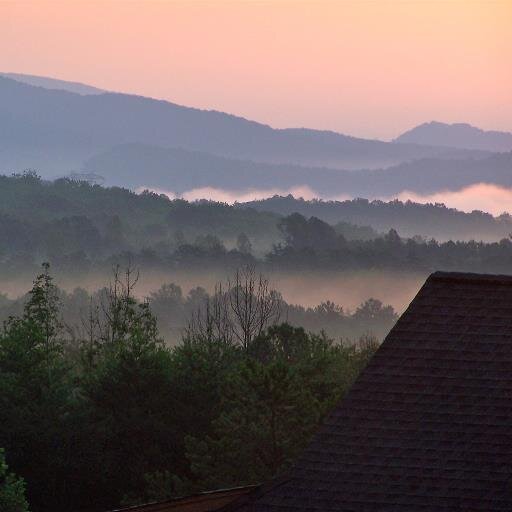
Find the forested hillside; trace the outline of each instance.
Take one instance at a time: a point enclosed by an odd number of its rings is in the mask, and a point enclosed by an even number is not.
[[[497,217],[481,211],[467,213],[439,204],[422,204],[409,201],[404,202],[396,200],[387,202],[380,200],[357,199],[340,201],[312,200],[308,201],[288,195],[244,203],[242,207],[249,207],[260,211],[271,212],[286,216],[297,212],[307,217],[314,216],[330,224],[336,224],[341,221],[363,226],[370,226],[378,232],[386,232],[393,228],[401,235],[407,237],[421,236],[426,239],[433,238],[439,241],[454,240],[473,240],[496,241],[509,235],[512,231],[512,218],[507,212]]]
[[[255,243],[270,246],[278,237],[277,223],[279,216],[271,213],[261,213],[251,209],[238,210],[222,203],[203,202],[189,203],[182,200],[170,201],[166,196],[149,193],[136,194],[126,189],[116,188],[105,188],[87,183],[64,179],[51,182],[43,181],[33,173],[10,177],[0,176],[0,238],[3,254],[22,253],[29,256],[41,255],[46,257],[76,253],[102,258],[129,250],[139,251],[151,247],[162,252],[168,252],[171,248],[203,236],[206,246],[214,236],[235,245],[239,233],[246,233]]]
[[[40,263],[48,259],[60,273],[82,275],[110,269],[113,264],[131,262],[145,269],[169,270],[188,269],[234,269],[245,264],[257,264],[264,270],[289,270],[303,268],[332,270],[377,269],[406,269],[423,272],[436,269],[493,272],[508,272],[511,268],[512,245],[509,238],[512,222],[508,214],[497,218],[481,212],[467,214],[436,205],[358,200],[337,203],[276,198],[247,205],[233,205],[204,201],[191,203],[152,193],[137,194],[121,188],[107,188],[67,179],[46,182],[31,173],[19,176],[0,177],[0,241],[2,265],[0,274],[9,277],[25,272],[34,273]],[[427,235],[433,225],[448,234],[458,230],[468,241],[437,242]],[[493,243],[474,242],[484,232]]]

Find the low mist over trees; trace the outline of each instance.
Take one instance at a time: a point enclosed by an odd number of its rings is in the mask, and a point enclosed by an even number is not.
[[[62,297],[45,265],[27,296],[21,313],[8,317],[0,334],[0,445],[7,451],[10,470],[24,478],[31,511],[105,510],[112,507],[218,487],[261,482],[288,466],[334,403],[344,394],[377,346],[376,340],[369,335],[352,344],[336,342],[324,333],[314,334],[279,320],[279,294],[270,288],[268,281],[250,268],[240,270],[224,289],[219,286],[214,297],[202,297],[181,342],[170,349],[160,336],[150,301],[137,301],[133,295],[138,277],[131,269],[115,271],[110,283],[84,315],[81,330],[75,330],[65,321]],[[26,511],[23,481],[8,473],[2,461],[0,472],[0,504],[7,503],[7,512]],[[369,303],[354,313],[370,319],[377,304]],[[165,288],[166,297],[180,296],[175,286]],[[243,471],[237,464],[242,453],[244,458]]]
[[[277,196],[267,199],[245,203],[244,207],[286,216],[299,213],[308,218],[314,216],[334,226],[342,221],[358,226],[368,226],[375,230],[372,237],[370,232],[365,236],[361,233],[353,234],[341,231],[347,239],[361,239],[376,238],[378,234],[394,229],[406,237],[420,236],[426,239],[435,238],[442,241],[451,239],[465,241],[473,240],[495,241],[508,236],[512,230],[512,218],[506,213],[498,217],[479,211],[467,213],[439,204],[424,204],[395,200],[390,201],[359,199],[340,201],[310,200],[298,199],[290,195],[285,197]]]
[[[225,283],[219,283],[211,294],[201,287],[193,287],[187,292],[175,283],[164,283],[156,290],[148,294],[148,306],[157,319],[158,331],[167,344],[173,345],[179,342],[184,333],[191,331],[228,338],[232,341],[244,336],[243,332],[255,329],[259,332],[266,325],[257,324],[252,319],[255,315],[248,312],[247,319],[240,320],[236,318],[244,315],[244,303],[240,295],[246,291],[235,292],[236,272],[234,270],[234,279]],[[272,292],[269,319],[275,322],[278,319],[315,333],[323,331],[330,337],[354,340],[370,331],[380,339],[386,334],[397,319],[396,311],[391,307],[374,298],[369,298],[352,310],[344,309],[343,306],[327,300],[313,307],[306,307],[286,302],[277,291],[267,289],[267,293]],[[98,330],[101,326],[100,319],[104,314],[104,302],[111,292],[108,286],[91,293],[82,288],[76,288],[69,292],[59,289],[55,289],[59,299],[61,316],[69,336],[76,338],[83,336],[90,337],[90,330]],[[11,316],[21,315],[29,295],[24,295],[17,299],[11,299],[0,293],[0,322],[5,321]],[[253,304],[247,304],[248,309],[253,306],[255,311],[263,306],[255,293]]]
[[[393,228],[383,236],[369,240],[347,240],[328,224],[314,217],[307,219],[299,214],[292,214],[281,221],[279,226],[284,236],[284,243],[275,245],[273,249],[266,257],[268,263],[280,267],[303,269],[323,268],[332,270],[351,269],[412,269],[425,271],[442,270],[481,272],[508,273],[512,271],[512,238],[508,237],[494,243],[449,241],[442,243],[432,240],[424,240],[418,237],[403,240]]]
[[[203,201],[191,203],[148,192],[139,195],[120,188],[107,188],[66,179],[44,182],[32,172],[19,176],[0,178],[0,277],[7,279],[27,273],[34,274],[42,261],[50,261],[60,275],[84,277],[106,272],[116,263],[135,262],[140,269],[163,271],[222,269],[223,273],[245,265],[257,265],[261,271],[286,271],[299,268],[334,270],[375,269],[400,269],[426,273],[432,270],[458,270],[505,273],[512,271],[511,218],[505,214],[497,218],[481,212],[467,214],[436,205],[358,200],[341,203],[315,201],[307,202],[290,198],[276,198],[246,206]],[[422,235],[422,230],[429,231],[431,226],[460,233],[461,238],[483,235],[495,242],[453,241],[440,242]],[[404,226],[405,232],[418,229],[414,237],[404,238],[396,227]],[[282,213],[259,212],[255,207],[262,210],[268,208]],[[377,232],[384,226],[393,226],[384,234]],[[300,211],[314,213],[303,216]]]

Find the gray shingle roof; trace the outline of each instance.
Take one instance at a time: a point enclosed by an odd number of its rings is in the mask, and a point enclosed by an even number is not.
[[[340,403],[291,470],[233,507],[238,510],[263,512],[316,511],[398,512],[403,511],[512,511],[512,277],[438,272],[430,276],[345,398]]]

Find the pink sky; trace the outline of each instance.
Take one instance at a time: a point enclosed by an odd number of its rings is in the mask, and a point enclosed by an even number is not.
[[[0,1],[0,71],[28,73],[84,82],[100,87],[166,99],[185,105],[226,111],[278,126],[305,126],[338,131],[359,136],[389,138],[423,121],[469,122],[486,129],[512,130],[512,0],[380,0],[296,1],[292,0],[130,1],[111,0],[97,1],[66,0]]]

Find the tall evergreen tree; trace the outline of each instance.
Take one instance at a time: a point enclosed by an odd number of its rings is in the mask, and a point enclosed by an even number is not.
[[[0,335],[0,429],[0,445],[9,447],[9,453],[13,468],[29,482],[28,494],[34,510],[44,510],[56,505],[60,500],[67,458],[70,448],[69,432],[66,428],[69,422],[73,390],[69,368],[64,358],[61,325],[58,316],[58,303],[57,292],[50,275],[48,265],[43,265],[43,271],[35,280],[24,309],[23,316],[19,318],[12,317],[6,322]]]

